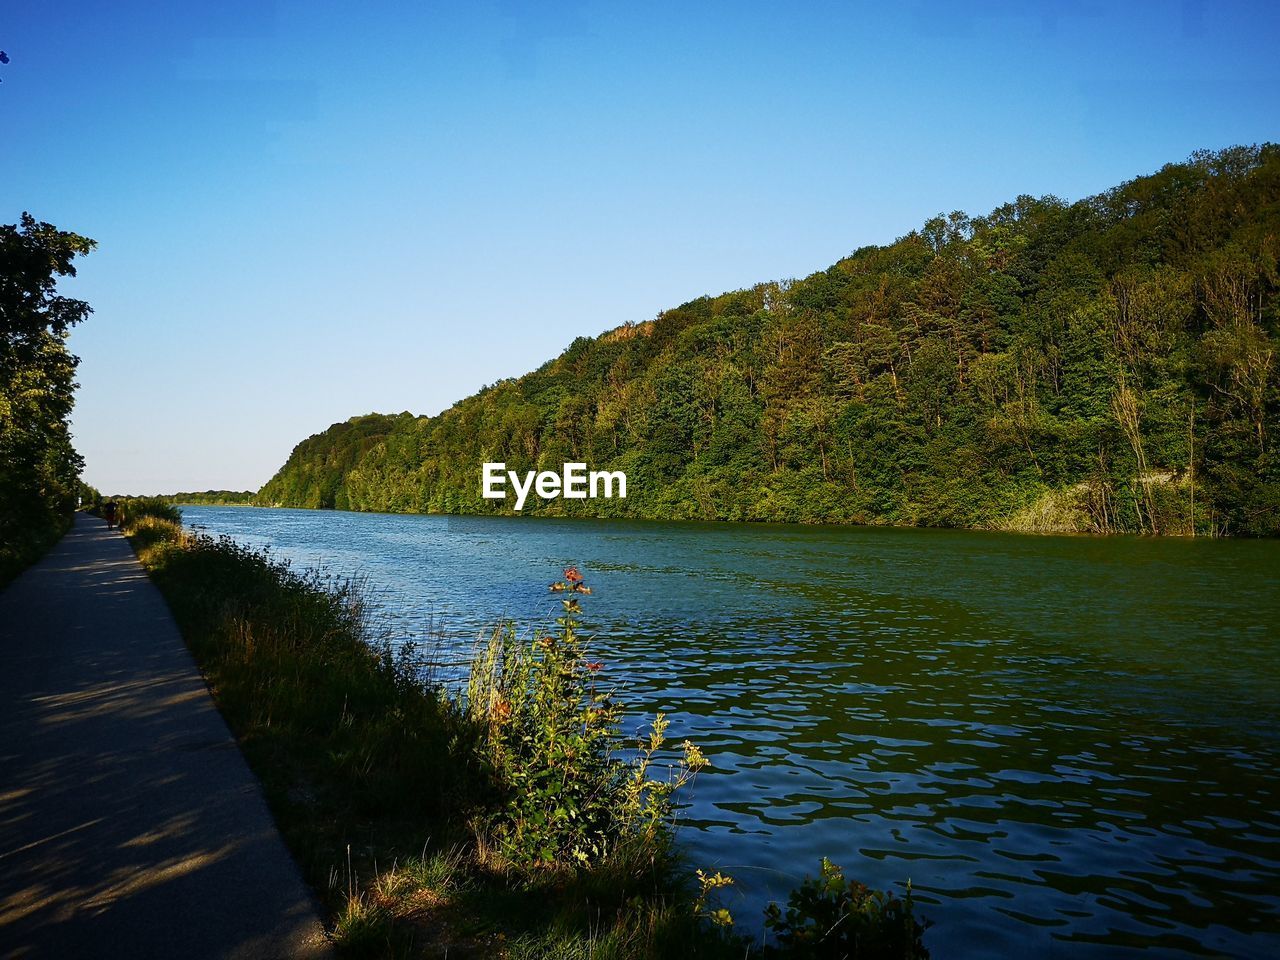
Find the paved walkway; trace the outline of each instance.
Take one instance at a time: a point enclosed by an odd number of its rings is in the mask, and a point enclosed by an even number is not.
[[[124,539],[99,520],[81,514],[63,542],[0,594],[0,958],[266,958],[328,955],[314,901],[278,834],[261,792],[213,702],[158,590],[151,584]]]

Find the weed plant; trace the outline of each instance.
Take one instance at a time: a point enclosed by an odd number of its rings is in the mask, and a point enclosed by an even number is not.
[[[669,845],[675,794],[706,762],[697,748],[686,740],[682,756],[664,776],[652,777],[656,757],[665,746],[667,722],[660,713],[632,759],[619,758],[621,708],[610,686],[599,681],[605,664],[590,659],[579,628],[580,601],[575,597],[562,600],[563,612],[553,633],[535,633],[531,642],[521,642],[510,624],[496,630],[474,660],[463,706],[474,731],[479,760],[498,795],[481,818],[478,837],[501,861],[519,869],[556,866],[591,867],[613,860],[664,855]]]

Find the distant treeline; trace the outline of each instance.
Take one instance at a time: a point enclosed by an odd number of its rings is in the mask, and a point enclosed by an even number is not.
[[[184,505],[248,505],[254,503],[256,496],[255,491],[208,490],[199,492],[181,492],[165,495],[158,498],[173,504]]]
[[[1269,145],[1205,152],[1076,203],[1022,196],[982,217],[940,215],[888,246],[870,246],[801,281],[771,283],[690,302],[647,321],[575,341],[559,357],[519,379],[501,381],[434,417],[368,415],[305,440],[259,494],[259,503],[401,512],[492,513],[511,507],[480,498],[480,463],[504,460],[511,469],[557,469],[568,460],[628,473],[628,500],[530,501],[525,513],[619,515],[655,518],[877,523],[1107,532],[1273,534],[1280,532],[1280,467],[1277,456],[1280,211],[1280,147]]]
[[[91,314],[87,303],[58,295],[58,278],[76,275],[72,260],[93,250],[94,242],[23,214],[20,224],[0,225],[0,585],[43,552],[66,528],[79,499],[82,459],[70,442],[69,419],[74,402],[75,373],[79,360],[66,349],[70,329]]]
[[[216,506],[235,505],[255,505],[258,493],[252,491],[210,490],[195,492],[181,492],[170,494],[147,495],[125,494],[120,493],[105,495],[90,487],[85,487],[86,495],[85,504],[94,506],[107,501],[123,501],[136,500],[177,505],[212,505]]]

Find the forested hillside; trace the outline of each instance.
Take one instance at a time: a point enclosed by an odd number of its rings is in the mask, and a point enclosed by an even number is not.
[[[1280,148],[1269,145],[1201,154],[1077,203],[1023,196],[981,217],[939,216],[890,245],[867,247],[807,278],[699,299],[592,339],[580,337],[561,356],[523,377],[494,384],[435,417],[360,418],[305,441],[259,496],[262,502],[386,511],[495,512],[511,505],[480,498],[480,463],[501,460],[513,469],[558,469],[565,460],[627,471],[628,500],[530,501],[524,512],[745,520],[856,522],[1111,532],[1266,534],[1280,533],[1280,470],[1275,453],[1279,399],[1276,370],[1280,237]]]
[[[395,416],[375,414],[354,417],[346,422],[334,424],[322,433],[311,436],[297,445],[284,465],[258,493],[257,500],[261,503],[320,509],[350,509],[346,482],[348,473],[397,426],[409,428],[415,419],[409,412]]]
[[[69,420],[74,400],[77,359],[67,348],[68,332],[91,313],[87,303],[57,294],[58,278],[76,275],[72,260],[91,251],[95,244],[87,238],[57,229],[24,213],[20,223],[0,226],[0,585],[37,556],[63,532],[76,505],[82,460],[70,441]]]

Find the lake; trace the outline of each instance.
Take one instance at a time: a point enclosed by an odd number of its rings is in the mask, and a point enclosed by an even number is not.
[[[595,593],[582,603],[596,653],[632,710],[628,733],[656,709],[669,713],[673,738],[697,741],[714,766],[698,776],[682,812],[681,841],[694,865],[721,869],[738,880],[726,903],[743,925],[758,927],[761,906],[789,890],[826,855],[869,886],[900,888],[909,878],[923,914],[935,922],[925,941],[941,959],[1029,954],[1052,957],[1280,955],[1280,542],[1024,536],[967,531],[385,515],[221,507],[185,507],[187,522],[337,573],[364,575],[401,634],[435,636],[461,657],[496,620],[548,625],[560,606],[546,587],[568,563],[578,563]]]

